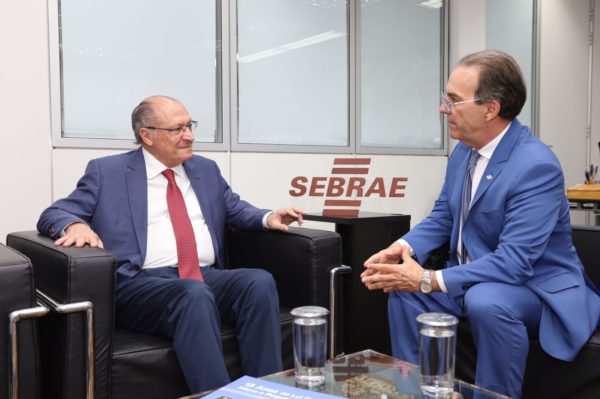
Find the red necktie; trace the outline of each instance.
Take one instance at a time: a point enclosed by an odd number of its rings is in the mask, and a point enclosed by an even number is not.
[[[175,181],[173,170],[167,169],[161,173],[168,179],[167,194],[167,204],[176,240],[178,260],[178,270],[180,278],[187,279],[194,279],[204,282],[200,269],[199,264],[196,241],[191,221],[188,215],[183,196]]]

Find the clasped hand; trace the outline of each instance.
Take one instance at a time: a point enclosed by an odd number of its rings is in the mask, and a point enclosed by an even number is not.
[[[364,265],[365,269],[361,275],[361,282],[370,290],[382,289],[386,294],[394,291],[415,292],[419,292],[419,284],[423,274],[424,269],[410,256],[410,249],[407,247],[398,243],[394,243],[387,248],[373,255],[365,261]],[[398,264],[401,259],[403,264]]]

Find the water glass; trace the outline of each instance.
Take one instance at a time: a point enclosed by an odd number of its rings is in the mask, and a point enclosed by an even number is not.
[[[416,318],[419,324],[419,347],[420,381],[421,391],[425,397],[440,398],[448,398],[452,397],[454,378],[456,343],[457,318],[451,315],[440,313],[423,313]]]
[[[295,377],[297,382],[301,385],[312,387],[323,384],[325,380],[325,376],[324,372],[325,368],[327,349],[327,316],[329,311],[323,307],[313,306],[306,306],[293,309],[290,313],[295,317],[293,325],[293,341],[295,368]]]

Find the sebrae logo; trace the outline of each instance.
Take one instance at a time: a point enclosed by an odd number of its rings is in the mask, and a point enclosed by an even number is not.
[[[331,172],[331,176],[309,178],[305,176],[297,176],[292,179],[289,194],[294,197],[325,197],[323,216],[358,216],[363,197],[370,197],[393,198],[404,197],[404,192],[408,178],[404,177],[393,177],[387,184],[383,177],[368,178],[371,158],[335,158]]]

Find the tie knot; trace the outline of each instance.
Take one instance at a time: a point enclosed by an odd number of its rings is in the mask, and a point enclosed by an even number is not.
[[[470,155],[469,162],[469,169],[474,168],[475,165],[480,157],[480,155],[477,150],[472,150]]]
[[[162,173],[170,182],[173,181],[174,181],[174,171],[171,169],[167,169],[162,172]]]

